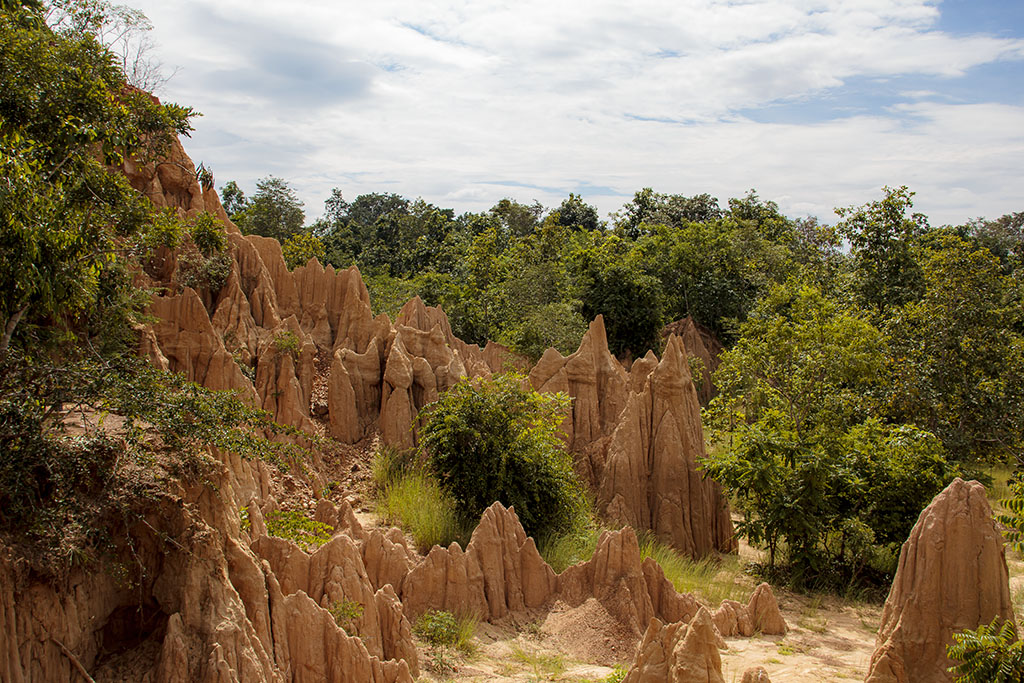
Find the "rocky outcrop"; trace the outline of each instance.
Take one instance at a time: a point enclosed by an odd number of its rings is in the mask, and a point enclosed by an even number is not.
[[[725,499],[717,483],[703,476],[698,462],[705,454],[699,407],[682,341],[673,335],[666,347],[662,360],[646,375],[642,392],[631,393],[608,447],[607,461],[598,494],[599,503],[607,517],[640,529],[649,529],[682,552],[697,558],[713,551],[729,552],[736,546]]]
[[[983,485],[957,478],[923,511],[902,548],[897,572],[883,611],[874,652],[866,680],[872,683],[906,683],[914,681],[949,681],[953,678],[946,668],[952,665],[946,656],[946,646],[952,643],[952,633],[991,622],[995,616],[1007,621],[1014,619],[1002,536],[995,526]]]
[[[506,509],[498,502],[485,511],[465,551],[455,542],[447,550],[436,545],[421,563],[410,571],[402,582],[401,597],[408,614],[414,617],[430,609],[442,609],[461,614],[474,614],[486,620],[498,619],[510,613],[544,605],[555,591],[556,581],[554,572],[542,559],[532,538],[527,537],[513,509]]]
[[[745,671],[742,678],[741,683],[771,683],[770,679],[766,670],[762,667],[753,667]]]
[[[206,309],[195,291],[186,287],[180,295],[154,297],[148,313],[158,320],[151,328],[151,336],[143,335],[143,344],[153,339],[157,343],[139,350],[153,360],[159,355],[167,360],[167,370],[183,373],[187,379],[215,390],[237,390],[243,398],[255,403],[257,398],[252,386],[223,344],[221,336],[215,332]]]
[[[708,329],[698,323],[691,317],[686,317],[666,325],[661,332],[662,338],[666,340],[673,335],[681,338],[687,351],[688,357],[700,359],[703,366],[703,370],[700,377],[694,377],[694,381],[697,388],[699,398],[702,405],[707,405],[717,392],[712,382],[712,376],[719,364],[719,358],[724,349],[723,345]]]
[[[731,600],[724,600],[713,615],[713,621],[720,634],[725,637],[738,636],[748,637],[758,633],[769,635],[785,635],[788,631],[788,627],[780,611],[772,589],[767,583],[762,583],[756,588],[747,605]]]
[[[706,608],[701,608],[689,624],[677,623],[666,625],[656,619],[651,620],[638,649],[635,659],[625,679],[625,683],[652,683],[700,681],[710,683],[724,683],[719,652],[726,645],[716,631],[710,614]]]

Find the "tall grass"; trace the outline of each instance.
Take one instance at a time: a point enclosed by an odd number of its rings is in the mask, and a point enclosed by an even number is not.
[[[698,560],[693,559],[678,552],[667,544],[660,541],[650,532],[644,532],[640,538],[640,550],[642,560],[650,557],[656,561],[677,592],[694,594],[712,606],[719,604],[724,599],[743,601],[749,599],[750,587],[738,581],[742,571],[739,558],[732,555],[722,556],[710,555]]]
[[[589,523],[569,532],[557,534],[550,534],[538,540],[538,549],[542,557],[553,569],[556,573],[560,573],[570,566],[589,559],[594,555],[600,535],[603,530],[593,523]]]
[[[472,531],[472,523],[460,515],[455,502],[444,492],[435,478],[428,472],[417,465],[409,454],[385,448],[378,451],[374,459],[372,470],[377,489],[377,511],[386,523],[401,527],[411,535],[418,550],[425,554],[435,545],[446,546],[457,540],[464,548]]]

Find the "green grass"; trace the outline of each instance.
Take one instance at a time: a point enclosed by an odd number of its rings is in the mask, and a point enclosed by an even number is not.
[[[745,601],[749,598],[750,588],[737,581],[742,572],[739,558],[733,555],[721,556],[709,556],[696,561],[677,552],[670,546],[658,540],[651,533],[644,533],[640,539],[641,558],[651,557],[660,565],[666,577],[679,593],[693,593],[712,606],[719,604],[724,599]]]
[[[1013,496],[1008,481],[1015,469],[1011,466],[999,463],[984,468],[984,472],[992,478],[992,484],[986,490],[986,494],[993,509],[997,513],[1005,511],[1000,502]]]
[[[434,478],[422,472],[408,472],[397,481],[388,485],[380,492],[377,504],[377,511],[387,523],[402,527],[412,536],[419,551],[426,554],[434,545],[446,546],[455,540],[465,547],[472,530],[458,513],[455,502],[445,494]]]
[[[567,533],[549,535],[538,540],[538,549],[542,557],[553,569],[556,573],[560,573],[573,564],[588,560],[593,556],[600,535],[603,530],[599,528],[594,524],[588,524],[580,529]]]

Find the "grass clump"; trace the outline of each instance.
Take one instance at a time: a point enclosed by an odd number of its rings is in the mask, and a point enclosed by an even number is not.
[[[560,573],[570,566],[590,559],[596,549],[600,535],[603,530],[592,522],[568,532],[548,534],[538,540],[538,549],[542,557],[553,569],[556,573]]]
[[[454,500],[442,490],[436,478],[417,461],[415,451],[403,451],[383,446],[376,452],[372,465],[372,473],[377,492],[377,511],[387,523],[400,526],[410,534],[420,552],[426,553],[435,545],[445,546],[457,541],[465,548],[472,530],[470,521],[460,514]]]
[[[748,598],[749,589],[737,581],[741,571],[739,559],[733,556],[719,557],[709,556],[696,560],[681,554],[670,546],[658,540],[654,535],[647,532],[640,537],[640,546],[641,558],[651,557],[657,562],[678,593],[694,593],[710,604],[718,604],[725,599],[743,601]]]
[[[528,667],[532,673],[534,681],[556,681],[566,670],[566,664],[564,659],[560,654],[544,653],[536,650],[528,651],[518,645],[514,645],[512,649],[512,659]]]
[[[328,610],[339,627],[340,627],[350,636],[357,635],[355,628],[355,623],[363,616],[363,605],[358,602],[351,600],[343,599],[332,604]]]

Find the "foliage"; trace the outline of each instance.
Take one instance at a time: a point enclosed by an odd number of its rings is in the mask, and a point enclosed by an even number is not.
[[[305,218],[302,208],[303,204],[297,197],[294,191],[285,180],[272,176],[257,180],[257,190],[247,202],[242,194],[233,194],[232,199],[244,203],[238,211],[232,214],[231,218],[245,234],[254,234],[274,238],[283,243],[292,236],[302,231]]]
[[[420,440],[431,468],[437,475],[442,487],[452,496],[465,515],[477,519],[495,500],[514,507],[527,533],[536,536],[572,529],[587,518],[588,503],[560,437],[559,428],[570,400],[562,394],[543,394],[522,388],[527,380],[519,374],[503,374],[492,378],[461,381],[421,412]]]
[[[1018,640],[1016,628],[1012,620],[1007,620],[1001,623],[998,617],[988,625],[982,624],[976,631],[966,630],[953,635],[954,643],[947,646],[947,654],[950,659],[960,662],[949,669],[954,676],[954,680],[966,683],[1019,683],[1024,681],[1024,641]]]
[[[328,542],[332,537],[334,530],[332,526],[310,519],[300,510],[274,510],[267,513],[265,520],[267,531],[269,535],[290,540],[304,548],[317,548]]]
[[[926,218],[920,213],[906,214],[913,206],[913,194],[905,185],[898,188],[884,187],[884,198],[861,206],[836,209],[836,213],[843,219],[835,228],[850,242],[855,278],[855,290],[859,303],[876,312],[883,313],[892,306],[898,306],[916,300],[922,294],[923,278],[920,266],[913,255],[914,242],[928,227]]]
[[[204,257],[210,257],[216,254],[224,252],[227,246],[227,239],[224,227],[215,217],[205,211],[197,215],[187,223],[188,232],[195,246]]]
[[[582,312],[585,319],[592,319],[599,315],[604,315],[609,347],[615,355],[630,353],[635,356],[643,356],[648,349],[658,349],[658,332],[663,325],[662,289],[659,281],[637,269],[611,258],[607,251],[603,251],[586,258],[587,264],[582,270],[581,287]]]
[[[131,515],[137,501],[152,496],[159,477],[167,474],[194,481],[208,473],[210,446],[248,458],[260,458],[283,466],[304,454],[300,447],[268,441],[260,433],[294,434],[296,430],[275,425],[266,413],[251,408],[230,393],[211,391],[184,380],[182,376],[159,371],[132,355],[105,357],[84,355],[53,364],[11,353],[0,364],[0,531],[25,537],[40,555],[38,563],[48,571],[62,572],[74,559],[91,556],[103,542],[111,523],[103,521],[106,515]]]
[[[108,278],[120,277],[117,258],[148,249],[157,235],[173,246],[176,235],[154,230],[156,211],[133,190],[122,174],[107,172],[107,165],[118,165],[129,156],[144,163],[163,151],[175,133],[187,133],[192,110],[174,105],[158,105],[147,94],[124,86],[124,76],[107,51],[90,33],[69,31],[57,35],[43,25],[23,25],[6,12],[0,16],[0,141],[0,352],[1,356],[27,327],[37,333],[67,325],[95,306]]]
[[[230,254],[224,253],[215,253],[207,257],[197,253],[186,253],[180,255],[177,260],[177,271],[175,275],[177,282],[183,286],[192,288],[198,291],[207,291],[214,295],[223,287],[231,273],[234,262]]]
[[[887,544],[902,542],[918,512],[955,474],[943,457],[941,445],[931,434],[909,425],[884,425],[872,416],[879,404],[879,376],[887,360],[880,333],[853,311],[844,310],[813,287],[793,283],[775,289],[752,313],[734,347],[723,354],[714,379],[720,393],[712,402],[707,415],[715,436],[724,444],[704,461],[707,472],[735,495],[737,508],[745,514],[736,531],[769,550],[769,566],[773,569],[778,555],[785,554],[796,584],[822,580],[855,581],[868,568],[889,572]]]
[[[292,270],[299,266],[306,265],[310,259],[316,258],[319,262],[323,262],[326,254],[325,246],[322,241],[311,232],[297,232],[282,243],[282,251],[287,267]]]
[[[358,602],[346,599],[342,599],[333,603],[328,610],[338,626],[342,628],[348,635],[353,636],[357,635],[356,628],[356,622],[363,616],[364,606]]]
[[[419,638],[434,646],[453,646],[467,655],[472,651],[472,641],[478,621],[473,615],[456,615],[447,611],[429,610],[420,616],[416,621],[413,627],[413,633]]]
[[[925,287],[920,298],[901,307],[887,323],[886,332],[893,351],[891,402],[895,414],[937,434],[952,457],[961,462],[989,459],[1004,459],[1018,452],[1024,443],[1024,336],[1015,330],[1023,320],[1019,288],[1002,271],[1000,262],[988,250],[975,247],[954,234],[940,234],[917,252]]]

